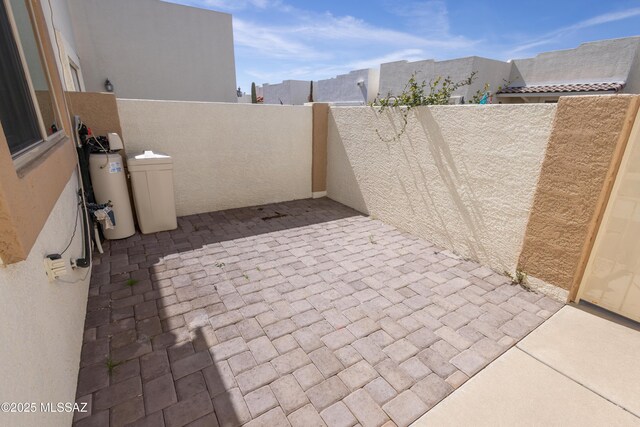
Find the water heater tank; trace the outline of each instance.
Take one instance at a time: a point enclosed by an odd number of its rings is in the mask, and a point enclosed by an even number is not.
[[[116,153],[92,153],[89,159],[89,168],[92,185],[97,203],[106,203],[111,201],[115,217],[115,228],[109,229],[103,229],[104,234],[107,239],[120,239],[128,237],[134,234],[135,230],[131,206],[126,179],[121,156]]]

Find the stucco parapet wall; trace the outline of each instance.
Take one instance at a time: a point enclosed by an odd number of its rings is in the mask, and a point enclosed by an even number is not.
[[[312,129],[312,107],[225,103],[132,100],[117,99],[126,151],[132,153],[150,150],[164,152],[172,156],[174,163],[174,181],[177,212],[179,216],[311,197]]]
[[[636,115],[640,97],[635,95],[560,97],[557,111],[534,202],[519,263],[521,269],[538,278],[568,290],[576,274],[583,249],[589,236],[590,225],[598,213],[600,197],[616,146],[628,138],[629,118]]]
[[[465,257],[477,260],[499,271],[514,271],[517,264],[534,195],[547,144],[556,107],[550,104],[521,105],[477,105],[420,107],[410,110],[406,132],[396,141],[384,142],[397,134],[402,126],[401,113],[390,110],[380,114],[372,107],[331,107],[329,120],[327,189],[329,197],[426,239]]]
[[[626,82],[632,72],[635,60],[640,48],[640,36],[616,39],[604,40],[580,44],[577,48],[545,52],[539,54],[532,58],[514,59],[509,80],[512,86],[581,83],[616,82]]]
[[[416,73],[416,80],[429,82],[439,77],[449,77],[454,81],[461,81],[467,79],[472,72],[476,73],[473,83],[468,86],[463,86],[454,91],[455,95],[464,96],[467,100],[479,90],[484,91],[484,85],[489,83],[489,90],[493,92],[500,86],[504,84],[504,80],[508,79],[511,72],[511,63],[476,56],[441,61],[427,60],[411,62],[401,61],[381,64],[380,71],[380,84],[379,91],[384,96],[390,93],[397,95],[403,90],[412,74]]]
[[[372,91],[377,92],[377,82],[370,82],[370,76],[375,70],[367,69],[353,70],[346,74],[342,74],[331,78],[315,81],[314,97],[317,102],[352,102],[356,105],[365,105],[368,101],[372,101],[378,93],[369,93]]]

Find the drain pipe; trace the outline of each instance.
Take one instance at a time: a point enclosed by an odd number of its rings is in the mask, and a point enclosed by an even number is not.
[[[91,242],[89,232],[88,216],[85,198],[84,195],[84,189],[82,179],[80,175],[79,164],[78,169],[80,184],[79,194],[82,212],[83,224],[83,258],[76,259],[75,265],[80,268],[89,268],[91,265],[91,259],[92,255],[91,250]]]
[[[80,268],[89,268],[91,265],[91,260],[92,256],[89,218],[87,210],[84,187],[84,183],[82,175],[83,173],[80,162],[80,152],[81,148],[80,144],[80,140],[78,132],[79,120],[80,120],[79,116],[75,116],[74,120],[75,136],[76,140],[77,168],[78,178],[80,187],[78,191],[81,205],[83,222],[83,258],[75,259],[75,265]]]

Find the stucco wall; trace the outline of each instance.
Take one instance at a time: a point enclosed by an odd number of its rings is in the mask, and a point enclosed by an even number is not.
[[[476,56],[443,61],[428,60],[411,62],[401,61],[382,64],[380,68],[380,85],[379,92],[383,97],[390,93],[397,95],[402,91],[413,73],[417,73],[416,78],[419,82],[424,81],[429,82],[438,77],[450,77],[455,82],[467,79],[473,71],[477,72],[474,82],[469,86],[463,86],[455,91],[453,95],[464,96],[466,103],[479,90],[483,89],[485,83],[489,83],[491,92],[495,92],[499,86],[504,85],[504,80],[508,79],[511,69],[511,64],[504,62]]]
[[[107,78],[113,83],[117,97],[128,98],[236,102],[236,80],[231,15],[214,11],[173,4],[157,0],[69,0],[70,9],[86,90],[93,92],[104,91],[104,83]]]
[[[532,58],[514,60],[510,80],[513,86],[567,83],[626,82],[640,45],[640,37],[630,37],[628,38],[616,39],[585,43],[576,48],[542,53]]]
[[[0,268],[0,299],[3,303],[0,313],[0,341],[4,344],[0,362],[0,402],[69,402],[74,402],[84,326],[89,277],[88,270],[80,270],[63,277],[64,282],[58,281],[50,283],[45,275],[43,260],[45,255],[62,251],[71,238],[76,217],[77,198],[76,193],[78,186],[75,172],[56,203],[26,260]],[[0,414],[0,425],[38,426],[54,426],[71,425],[72,414]],[[78,231],[64,258],[82,257],[81,223],[78,223]]]
[[[285,105],[302,105],[307,102],[310,92],[310,81],[296,80],[286,80],[281,83],[275,84],[265,84],[262,86],[262,90],[264,98],[264,104]]]
[[[378,76],[377,70],[369,69],[362,69],[349,72],[329,79],[319,80],[314,84],[314,101],[319,102],[346,102],[363,105],[374,100],[377,94],[378,83],[376,79]],[[361,81],[361,85],[356,84]]]
[[[118,107],[126,150],[129,154],[151,149],[167,153],[173,157],[175,192],[178,216],[311,197],[312,108],[308,106],[269,106],[263,105],[129,100],[118,99]]]
[[[325,103],[312,103],[313,120],[312,153],[312,190],[314,198],[320,194],[326,194],[327,158],[327,137],[328,125],[329,105]]]
[[[108,93],[80,92],[65,92],[68,107],[72,116],[78,115],[85,125],[89,127],[94,135],[99,135],[106,136],[108,132],[122,133],[115,95]]]
[[[69,66],[69,60],[75,63],[77,67],[80,67],[80,62],[68,3],[67,0],[53,0],[49,1],[40,1],[49,32],[49,37],[53,44],[56,51],[56,60],[58,68],[65,90],[74,90],[73,78]],[[79,74],[80,83],[84,85],[81,68]]]
[[[383,142],[376,133],[376,129],[384,139],[392,137],[401,126],[400,113],[392,112],[380,114],[368,107],[333,107],[329,112],[327,191],[330,198],[406,230],[466,257],[475,259],[496,269],[513,271],[516,267],[555,111],[555,105],[487,105],[483,106],[455,106],[421,107],[409,113],[409,122],[405,134],[397,141]]]
[[[631,69],[625,86],[623,90],[624,93],[636,94],[640,93],[640,49],[638,49],[635,56],[633,64],[631,65]]]
[[[615,149],[621,138],[628,138],[629,122],[635,118],[639,100],[638,96],[618,95],[614,96],[595,96],[561,97],[557,105],[557,113],[528,225],[520,262],[521,267],[531,275],[566,289],[571,287],[588,234],[590,225],[599,207],[598,202]]]

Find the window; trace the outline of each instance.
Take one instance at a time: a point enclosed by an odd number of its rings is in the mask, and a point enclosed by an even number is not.
[[[79,67],[75,65],[75,64],[69,57],[69,66],[73,80],[74,90],[78,92],[82,91],[82,88],[80,80],[80,74]]]
[[[32,25],[28,7],[24,0],[0,0],[0,83],[0,120],[15,165],[19,167],[33,157],[54,144],[61,135],[58,115],[49,85],[49,81],[40,51],[37,35]]]
[[[5,265],[17,262],[27,258],[57,201],[69,182],[72,172],[76,167],[75,145],[67,133],[71,130],[68,110],[64,102],[63,86],[58,71],[54,48],[49,35],[52,29],[43,10],[44,0],[0,0],[0,125],[0,144],[7,144],[0,146],[0,203],[3,213],[0,217],[0,257]]]

